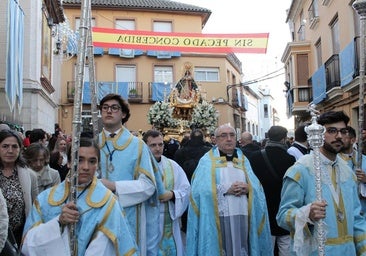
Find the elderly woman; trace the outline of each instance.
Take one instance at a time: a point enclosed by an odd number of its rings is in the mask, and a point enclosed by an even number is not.
[[[57,170],[53,169],[48,165],[50,157],[49,149],[41,143],[33,143],[25,150],[23,155],[28,165],[37,175],[38,187],[39,193],[61,182],[59,174]]]
[[[21,139],[16,132],[9,130],[2,130],[0,133],[0,185],[3,195],[6,200],[9,218],[9,225],[19,245],[21,239],[22,233],[26,218],[31,209],[33,200],[35,199],[38,193],[37,178],[33,171],[27,168],[25,162],[22,158],[20,153],[23,144]]]

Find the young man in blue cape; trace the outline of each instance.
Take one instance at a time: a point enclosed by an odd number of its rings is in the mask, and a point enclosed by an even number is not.
[[[76,204],[68,201],[70,190],[70,186],[69,177],[60,184],[53,187],[39,194],[33,205],[31,212],[25,224],[22,251],[27,256],[49,255],[66,256],[73,255],[84,256],[101,255],[105,256],[116,255],[137,255],[138,250],[129,228],[125,214],[119,204],[112,192],[108,189],[96,178],[95,174],[99,164],[100,154],[98,146],[91,139],[81,138],[78,153],[79,153],[77,195]],[[75,237],[69,237],[69,224],[75,224]],[[70,240],[73,240],[75,246],[72,252],[70,248]]]
[[[117,195],[119,202],[126,212],[130,227],[139,248],[140,255],[157,255],[159,237],[159,203],[158,197],[163,195],[165,191],[160,172],[150,151],[146,144],[140,139],[133,135],[124,125],[128,120],[130,116],[129,104],[119,95],[115,94],[107,94],[100,102],[100,108],[104,127],[102,132],[99,135],[99,146],[102,152],[101,159],[101,171],[102,181],[104,185]]]

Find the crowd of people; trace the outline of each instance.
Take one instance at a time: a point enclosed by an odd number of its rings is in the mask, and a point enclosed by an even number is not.
[[[100,101],[100,109],[103,128],[96,141],[92,137],[82,134],[77,152],[78,162],[76,168],[70,165],[70,138],[64,135],[60,127],[56,126],[55,133],[50,136],[42,129],[34,129],[26,132],[24,136],[6,126],[0,126],[0,252],[4,248],[7,238],[13,235],[23,255],[149,255],[210,255],[257,256],[318,255],[317,222],[322,219],[325,224],[325,255],[366,255],[366,157],[361,167],[357,166],[356,131],[348,125],[349,119],[344,113],[331,111],[321,114],[316,121],[325,128],[323,145],[319,149],[322,197],[320,202],[316,198],[314,154],[308,142],[304,124],[296,129],[293,141],[289,141],[287,128],[280,126],[271,126],[264,143],[255,142],[251,133],[244,131],[238,139],[235,128],[228,124],[219,125],[208,140],[202,130],[194,129],[180,142],[171,137],[166,141],[164,134],[157,130],[136,133],[129,131],[125,125],[130,116],[129,104],[118,94],[108,94]],[[71,175],[70,168],[77,172],[77,179]]]

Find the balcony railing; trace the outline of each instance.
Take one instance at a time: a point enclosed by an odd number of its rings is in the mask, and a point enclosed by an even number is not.
[[[319,21],[318,6],[318,0],[313,0],[311,4],[308,9],[308,13],[310,22],[309,26],[312,30],[314,28]]]
[[[99,102],[105,95],[111,93],[115,93],[121,95],[125,99],[126,99],[130,102],[142,102],[143,98],[143,82],[112,82],[104,81],[102,82],[97,82],[97,87],[98,85],[97,91],[98,95],[97,96]],[[75,81],[67,81],[67,99],[70,103],[74,102]],[[90,90],[89,83],[85,81],[83,93],[84,95],[83,103],[90,103]]]
[[[128,101],[131,102],[138,102],[136,103],[142,102],[143,98],[143,83],[141,82],[127,82],[128,84]]]
[[[326,91],[328,91],[335,87],[336,87],[340,86],[340,75],[339,60],[339,56],[338,54],[334,54],[325,62],[326,82]]]
[[[170,93],[172,89],[173,85],[171,83],[167,82],[150,82],[148,83],[149,91],[149,100],[150,102],[163,101],[168,101],[169,99]]]
[[[304,24],[300,25],[300,26],[297,33],[298,35],[298,41],[304,41],[305,39],[305,25]]]

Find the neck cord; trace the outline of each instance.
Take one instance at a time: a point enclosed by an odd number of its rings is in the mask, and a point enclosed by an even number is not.
[[[107,148],[107,149],[109,153],[109,161],[112,162],[114,152],[115,152],[115,149],[113,149],[113,151],[110,151],[110,149],[107,142],[105,143]]]
[[[91,185],[92,181],[90,181],[83,189],[77,197],[78,199]]]

